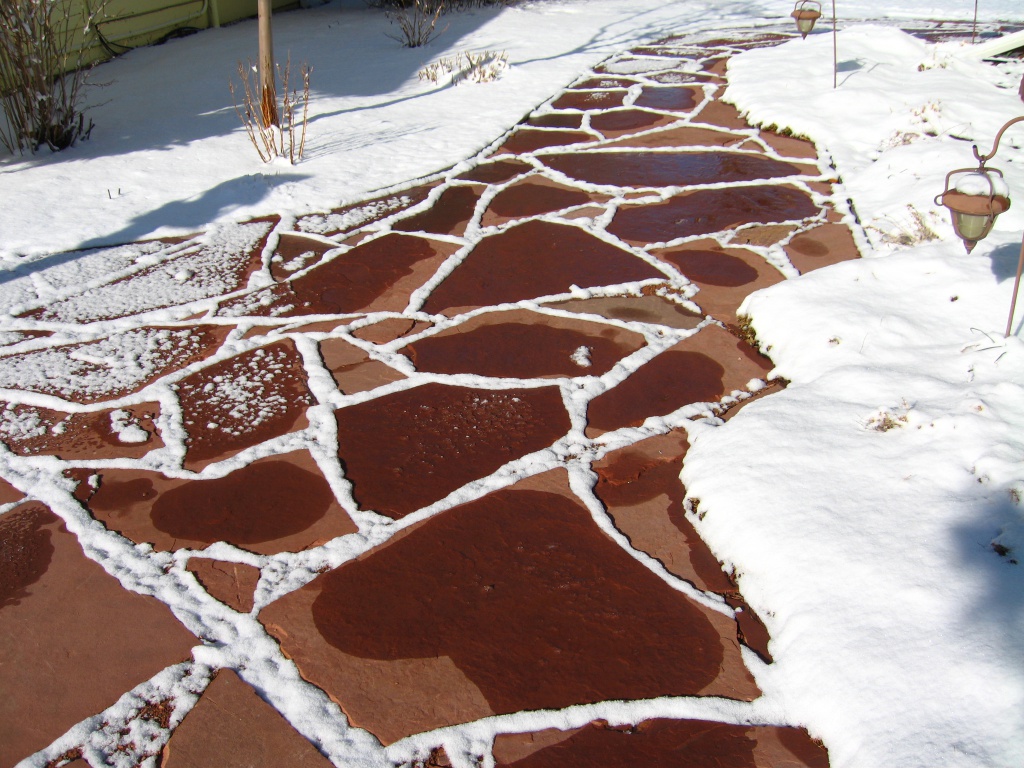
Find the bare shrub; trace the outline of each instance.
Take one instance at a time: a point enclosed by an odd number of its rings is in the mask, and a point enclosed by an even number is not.
[[[277,157],[287,157],[290,163],[294,164],[303,157],[306,134],[310,85],[311,68],[306,62],[301,65],[302,93],[291,87],[291,64],[289,55],[283,71],[279,63],[275,65],[277,80],[281,83],[279,107],[277,111],[280,125],[264,119],[261,102],[258,73],[251,61],[246,65],[238,61],[238,70],[242,91],[242,105],[239,106],[235,83],[229,79],[229,89],[233,97],[235,110],[262,162],[269,162]],[[301,107],[301,118],[297,118],[296,113]]]
[[[449,77],[454,84],[467,81],[483,83],[497,80],[508,67],[508,56],[506,52],[498,53],[493,51],[473,52],[466,51],[450,57],[443,58],[424,67],[418,71],[419,80],[428,80],[437,84]]]
[[[413,48],[425,45],[436,35],[447,29],[447,24],[441,31],[436,28],[441,15],[446,9],[445,0],[410,0],[404,6],[386,10],[385,14],[390,24],[398,26],[397,34],[388,33],[388,37],[396,40],[406,47]]]
[[[87,139],[94,123],[85,119],[80,103],[91,66],[85,66],[84,49],[73,50],[73,42],[81,24],[81,35],[87,34],[94,20],[102,14],[106,5],[105,0],[93,3],[91,11],[84,7],[78,23],[72,21],[71,3],[54,0],[1,0],[0,5],[0,100],[7,124],[0,124],[0,141],[12,153],[35,152],[44,145],[56,152],[71,146],[79,139]]]

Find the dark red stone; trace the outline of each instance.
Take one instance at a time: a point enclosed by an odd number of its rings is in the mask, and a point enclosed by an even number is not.
[[[635,80],[619,77],[601,77],[589,79],[574,86],[574,88],[582,90],[595,89],[619,89],[628,88],[636,83]]]
[[[553,102],[552,107],[558,109],[598,110],[622,106],[626,90],[569,90]]]
[[[299,218],[294,227],[301,232],[309,232],[329,236],[356,229],[411,207],[425,200],[433,186],[425,185],[336,209],[327,214],[312,214]]]
[[[496,153],[518,154],[529,153],[547,147],[577,144],[595,141],[600,137],[585,132],[570,130],[546,130],[518,128]]]
[[[333,247],[335,247],[318,240],[293,233],[282,233],[270,263],[271,274],[274,280],[281,281],[286,280],[302,269],[312,266],[321,260],[324,254]]]
[[[635,106],[652,109],[671,111],[687,111],[693,109],[699,101],[703,99],[703,92],[692,88],[684,87],[644,87],[634,103]]]
[[[424,306],[424,311],[436,313],[455,308],[493,305],[567,292],[573,284],[583,288],[661,277],[660,273],[633,255],[596,238],[578,227],[539,221],[530,221],[483,240],[468,257],[431,295]]]
[[[224,457],[295,429],[314,399],[307,389],[302,359],[291,340],[283,340],[221,361],[190,375],[176,384],[185,429],[188,434],[186,462],[192,465]]]
[[[576,113],[551,113],[530,117],[525,123],[531,126],[547,128],[563,128],[577,130],[581,128],[582,124],[583,115]]]
[[[452,186],[445,190],[434,204],[427,210],[395,223],[393,230],[409,232],[421,231],[426,233],[461,235],[474,212],[476,203],[480,195],[480,190],[469,186]]]
[[[597,114],[591,117],[591,127],[607,137],[612,137],[657,126],[671,119],[659,114],[636,109],[626,109],[605,112]]]
[[[0,516],[0,609],[7,605],[17,604],[28,595],[27,588],[36,582],[46,572],[54,552],[51,542],[51,533],[43,526],[53,521],[52,514],[38,506],[27,506]]]
[[[412,360],[417,370],[448,374],[469,373],[495,377],[524,378],[561,376],[602,375],[621,359],[644,345],[643,337],[610,327],[577,321],[569,321],[517,310],[513,313],[497,313],[441,334],[423,339],[400,351]],[[583,365],[572,357],[581,348],[587,349],[587,359]]]
[[[545,165],[572,178],[603,185],[641,187],[684,186],[714,183],[729,183],[800,175],[803,171],[794,165],[762,156],[731,152],[700,151],[696,152],[608,152],[546,155],[542,159]],[[731,196],[739,190],[726,190]]]
[[[569,420],[557,387],[493,391],[428,384],[337,410],[339,452],[347,477],[354,485],[353,495],[360,506],[397,519],[439,500],[472,480],[485,477],[510,461],[548,446],[569,430]]]
[[[386,660],[447,656],[470,678],[497,713],[567,706],[595,701],[698,694],[718,677],[723,656],[720,637],[702,610],[641,566],[601,533],[586,509],[558,494],[515,490],[498,492],[451,510],[367,558],[348,564],[317,579],[320,592],[311,609],[317,628],[325,641],[344,653],[362,658]]]
[[[728,287],[738,287],[755,281],[758,277],[758,271],[738,257],[721,251],[701,250],[680,250],[663,253],[663,257],[675,265],[685,277],[696,282],[702,282],[717,286]]]
[[[502,183],[521,174],[532,170],[532,166],[517,160],[510,159],[484,163],[460,175],[458,179],[490,184]],[[577,125],[572,127],[579,127],[577,120]]]
[[[664,203],[644,206],[625,206],[620,208],[607,230],[628,241],[652,243],[668,241],[677,238],[709,234],[756,222],[779,222],[805,219],[820,212],[805,192],[777,184],[694,191],[677,196]]]
[[[488,211],[504,218],[518,218],[532,216],[588,203],[591,199],[589,195],[579,190],[555,185],[547,182],[528,179],[520,183],[516,183],[499,193],[491,202]]]
[[[69,413],[23,404],[5,404],[0,400],[0,433],[3,443],[14,453],[21,456],[38,455],[52,455],[65,460],[112,458],[140,458],[150,451],[164,445],[157,432],[155,421],[159,412],[159,403],[145,403],[122,408],[82,413]],[[138,443],[122,442],[113,429],[111,415],[116,411],[123,411],[130,423],[145,431],[148,436],[146,440]],[[16,429],[5,435],[2,426],[8,418],[36,425],[34,429],[20,433]]]

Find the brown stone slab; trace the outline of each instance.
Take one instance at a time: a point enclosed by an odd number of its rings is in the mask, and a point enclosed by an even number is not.
[[[509,159],[483,163],[457,177],[458,179],[490,184],[502,183],[522,174],[532,170],[532,166],[521,161]],[[579,122],[577,118],[577,124],[569,127],[579,128]]]
[[[674,147],[735,147],[748,140],[748,136],[722,131],[717,131],[705,128],[679,127],[633,137],[621,139],[604,146],[611,147],[659,148]]]
[[[181,380],[174,386],[182,409],[183,427],[187,431],[185,465],[194,468],[219,460],[274,437],[307,427],[305,410],[315,402],[307,387],[302,359],[290,338],[234,356],[209,366]]]
[[[608,139],[631,134],[674,122],[675,118],[639,109],[623,109],[603,112],[592,116],[590,122],[591,128],[600,132]]]
[[[660,580],[605,536],[581,504],[560,494],[508,489],[455,508],[423,523],[398,540],[324,575],[264,609],[260,617],[304,675],[338,701],[355,726],[366,728],[386,743],[419,731],[472,720],[488,715],[616,699],[646,698],[663,695],[737,695],[722,678],[723,667],[745,675],[730,620],[695,604]],[[437,688],[433,679],[409,673],[417,668],[448,668],[449,687]]]
[[[622,283],[662,276],[659,272],[632,254],[598,239],[578,227],[539,221],[529,221],[481,241],[462,264],[435,289],[424,306],[424,311],[435,313],[445,311],[452,314],[458,309],[494,305],[566,292],[574,285],[584,288]]]
[[[784,279],[782,274],[758,255],[745,249],[732,248],[724,249],[712,240],[689,243],[681,247],[655,252],[657,257],[675,265],[684,276],[700,289],[699,293],[691,299],[706,313],[727,325],[734,326],[738,323],[737,310],[744,299],[752,292],[780,282]]]
[[[187,660],[197,639],[178,622],[167,607],[155,599],[127,591],[97,564],[85,557],[75,537],[68,533],[62,521],[41,504],[31,502],[0,516],[0,541],[5,542],[0,559],[0,732],[0,765],[9,766],[48,745],[76,723],[113,705],[121,695],[171,665]]]
[[[405,309],[410,295],[432,276],[441,263],[457,249],[457,245],[394,233],[366,242],[288,284],[295,295],[295,307],[284,314],[336,314],[379,311],[401,311]]]
[[[336,209],[326,214],[312,214],[298,218],[295,227],[298,231],[330,236],[354,230],[387,217],[418,204],[424,200],[435,185],[423,185],[409,189]]]
[[[258,554],[274,554],[286,551],[302,551],[358,530],[338,501],[307,450],[263,458],[216,480],[170,479],[155,471],[110,469],[99,472],[99,487],[86,504],[98,521],[135,542],[148,542],[161,552],[188,547],[196,550],[222,540]]]
[[[574,89],[566,91],[551,104],[552,108],[557,110],[564,109],[571,109],[588,111],[622,107],[627,90],[584,90]]]
[[[435,384],[428,384],[337,410],[339,452],[347,477],[354,485],[353,495],[360,506],[397,519],[439,500],[469,482],[486,477],[510,461],[548,446],[569,431],[570,423],[557,387],[492,391]]]
[[[600,297],[588,299],[554,302],[547,305],[551,307],[573,312],[594,314],[625,321],[633,321],[658,324],[680,329],[695,329],[704,319],[704,315],[698,315],[670,300],[656,295],[644,295],[642,296]]]
[[[735,586],[721,568],[719,563],[684,515],[683,502],[685,490],[679,478],[688,445],[684,432],[675,432],[639,442],[630,447],[611,452],[593,465],[599,479],[594,491],[613,519],[617,528],[629,538],[633,546],[659,560],[669,571],[702,589],[724,594],[735,591]]]
[[[230,329],[214,326],[196,325],[186,329],[154,327],[144,328],[113,335],[98,341],[66,345],[0,357],[0,386],[52,395],[85,404],[95,403],[136,392],[171,371],[180,369],[212,355],[222,343]],[[124,359],[132,359],[136,365],[130,367],[123,364]]]
[[[254,595],[260,576],[260,569],[245,564],[214,560],[201,557],[191,557],[186,565],[187,569],[193,573],[202,586],[211,596],[239,612],[248,613],[254,608]]]
[[[801,729],[766,726],[746,726],[695,720],[650,720],[633,727],[611,727],[602,722],[594,723],[559,742],[513,762],[498,761],[497,765],[509,768],[629,768],[679,768],[683,766],[701,768],[829,768],[828,753]],[[501,754],[503,737],[499,736],[495,744],[495,755]]]
[[[770,146],[779,154],[784,157],[791,157],[811,159],[818,159],[818,154],[815,145],[808,140],[785,136],[769,131],[760,131],[759,135],[760,139]]]
[[[536,127],[549,128],[564,128],[578,130],[582,127],[583,115],[578,113],[548,113],[550,114],[537,115],[529,118],[526,122],[527,125]]]
[[[598,140],[598,136],[578,130],[544,130],[525,128],[518,128],[495,153],[495,155],[510,154],[514,155],[530,153],[543,148],[592,142]]]
[[[791,225],[768,225],[764,226],[750,226],[737,231],[730,240],[730,244],[739,245],[752,245],[764,247],[770,246],[788,237],[796,229]]]
[[[364,351],[342,339],[334,338],[320,341],[320,349],[325,365],[331,373],[339,389],[346,394],[368,391],[389,383],[406,378],[403,374],[381,362],[370,358]]]
[[[734,106],[715,100],[705,104],[695,119],[696,122],[719,126],[730,130],[747,129],[751,127]]]
[[[420,231],[435,234],[447,234],[460,236],[465,233],[466,226],[474,214],[476,203],[480,196],[481,189],[470,186],[452,186],[445,190],[429,209],[395,223],[393,229],[397,231],[410,232]]]
[[[270,269],[273,279],[277,281],[285,281],[298,271],[309,267],[320,261],[325,253],[335,247],[314,239],[306,237],[296,233],[282,233],[279,238],[278,244],[270,261]]]
[[[638,82],[630,78],[618,77],[598,77],[596,78],[591,78],[574,86],[575,89],[583,90],[604,89],[626,89]]]
[[[416,342],[402,349],[419,371],[450,374],[471,373],[487,376],[515,378],[593,376],[603,375],[621,359],[644,346],[643,336],[612,326],[550,316],[524,310],[482,314],[454,328]]]
[[[772,365],[751,348],[718,326],[708,326],[660,355],[631,375],[627,380],[591,401],[588,411],[587,435],[593,437],[607,431],[629,426],[639,426],[649,417],[666,415],[690,403],[715,402],[734,389],[745,389],[750,379],[763,378]]]
[[[705,98],[703,90],[689,87],[674,87],[670,86],[658,87],[645,86],[635,101],[633,106],[651,109],[669,111],[690,111]]]
[[[796,236],[785,246],[785,250],[793,266],[803,273],[844,261],[859,258],[860,254],[849,229],[845,224],[835,223],[826,223]]]
[[[667,152],[639,152],[605,152],[544,155],[542,159],[545,165],[572,178],[595,184],[623,187],[647,187],[686,186],[714,183],[727,183],[805,175],[806,169],[796,165],[779,161],[760,155],[732,152],[705,151]]]
[[[661,84],[672,85],[691,83],[698,83],[717,82],[717,79],[706,73],[696,73],[674,70],[670,70],[651,74],[646,76],[648,79]]]
[[[481,220],[482,226],[496,226],[518,218],[523,218],[556,211],[591,202],[592,196],[578,189],[559,184],[541,176],[534,176],[509,186],[493,198]]]
[[[703,70],[712,74],[722,77],[726,76],[729,57],[714,58],[706,60],[702,65]]]
[[[772,223],[803,219],[819,214],[819,209],[806,193],[785,185],[756,185],[723,189],[710,189],[684,193],[661,204],[642,206],[622,206],[608,228],[609,232],[629,242],[644,243],[664,242],[677,238],[703,235],[731,229],[749,223]]]
[[[0,477],[0,504],[4,505],[16,502],[24,498],[24,494],[4,479]]]
[[[21,456],[38,455],[52,455],[65,460],[87,459],[140,458],[150,451],[164,445],[155,424],[160,408],[159,404],[154,402],[89,413],[72,414],[24,404],[7,404],[0,412],[0,440],[14,453]],[[125,434],[129,439],[121,440],[112,419],[115,414],[118,425],[138,427],[139,432],[133,429]]]
[[[377,344],[385,344],[407,335],[417,333],[431,327],[432,323],[404,318],[390,317],[357,329],[351,333],[354,337]]]
[[[161,768],[252,768],[259,766],[278,768],[329,768],[333,765],[231,669],[220,669],[198,702],[176,729],[164,749]]]

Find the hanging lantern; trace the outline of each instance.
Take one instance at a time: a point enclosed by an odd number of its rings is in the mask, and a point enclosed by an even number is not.
[[[945,191],[936,197],[935,204],[944,206],[950,211],[953,228],[959,238],[963,241],[968,253],[972,251],[976,244],[989,234],[997,217],[1010,208],[1009,191],[998,169],[985,167],[983,163],[978,169],[957,169],[946,175]],[[958,177],[954,185],[950,185],[954,176]]]
[[[798,0],[791,14],[803,39],[812,31],[816,21],[821,15],[821,3],[816,0]]]

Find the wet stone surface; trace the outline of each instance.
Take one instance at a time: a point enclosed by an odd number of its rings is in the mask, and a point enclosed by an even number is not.
[[[791,275],[858,257],[845,210],[811,143],[751,128],[722,96],[731,53],[784,38],[761,32],[703,45],[681,36],[611,57],[514,128],[502,147],[432,177],[295,220],[274,217],[209,228],[196,236],[72,254],[91,278],[78,288],[58,275],[59,301],[37,300],[0,338],[0,442],[6,445],[0,503],[0,765],[11,765],[41,749],[33,765],[83,764],[90,744],[103,742],[111,765],[325,765],[329,762],[269,702],[277,701],[307,734],[313,722],[355,762],[441,768],[485,762],[472,729],[480,718],[531,710],[540,724],[534,733],[498,734],[492,753],[499,766],[681,766],[825,768],[828,755],[800,729],[711,723],[722,710],[704,697],[725,697],[741,712],[762,695],[744,661],[745,647],[772,664],[772,635],[697,533],[680,480],[694,423],[712,415],[727,420],[744,405],[781,387],[763,384],[773,364],[741,339],[737,309],[748,294]],[[673,704],[652,702],[648,719],[610,728],[610,701],[692,696],[702,717],[675,719]],[[385,744],[440,727],[454,727],[448,742],[428,735],[412,764],[347,726],[365,729]],[[174,616],[222,646],[196,657],[226,659],[242,673],[187,662],[198,640]],[[107,707],[144,682],[148,703],[123,723]],[[595,722],[564,732],[562,707],[593,704]],[[83,550],[115,572],[161,599],[128,592]],[[77,723],[101,713],[74,741],[54,742]],[[17,489],[45,495],[69,524]]]

